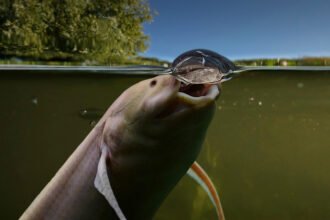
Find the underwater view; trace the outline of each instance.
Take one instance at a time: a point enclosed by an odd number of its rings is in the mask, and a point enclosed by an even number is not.
[[[245,220],[319,220],[330,219],[330,177],[329,173],[330,137],[330,45],[328,39],[330,32],[328,26],[330,3],[323,1],[271,1],[266,4],[260,0],[242,1],[192,1],[188,2],[143,0],[120,1],[52,0],[41,1],[8,0],[0,2],[0,119],[2,123],[0,139],[1,205],[0,219],[44,220],[134,219]]]
[[[330,83],[329,72],[300,72],[249,72],[223,84],[221,94],[216,103],[216,111],[212,122],[208,130],[202,150],[197,160],[202,165],[214,182],[219,192],[225,214],[227,219],[329,219],[329,186],[330,178],[328,174],[329,136],[330,120],[329,115],[330,103],[327,98],[330,94]],[[109,77],[90,74],[85,76],[37,74],[18,72],[9,74],[1,73],[1,98],[2,102],[1,119],[3,123],[1,141],[3,147],[1,155],[2,193],[1,203],[4,208],[1,214],[1,219],[14,219],[20,215],[92,128],[103,113],[122,91],[144,78],[141,77]],[[184,177],[165,201],[154,219],[216,219],[216,214],[205,192],[191,179]]]

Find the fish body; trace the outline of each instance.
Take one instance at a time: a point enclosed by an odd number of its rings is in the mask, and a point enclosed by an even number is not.
[[[161,203],[194,162],[199,153],[209,124],[213,116],[215,107],[214,102],[219,93],[218,87],[214,85],[204,90],[200,96],[192,96],[188,93],[195,94],[194,88],[188,89],[191,91],[180,92],[180,83],[172,76],[159,76],[154,78],[142,81],[127,89],[110,107],[92,130],[23,214],[20,219],[24,220],[37,219],[80,219],[117,219],[118,212],[109,206],[109,198],[103,194],[98,186],[104,187],[104,173],[108,177],[111,184],[111,191],[120,209],[127,219],[151,219]]]

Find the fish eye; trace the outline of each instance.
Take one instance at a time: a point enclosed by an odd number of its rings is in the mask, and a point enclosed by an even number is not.
[[[150,87],[154,87],[157,83],[157,81],[156,80],[152,80],[150,83]]]

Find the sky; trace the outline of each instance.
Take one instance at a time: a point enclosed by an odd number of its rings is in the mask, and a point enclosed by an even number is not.
[[[143,55],[171,61],[180,54],[190,49],[203,48],[213,50],[233,60],[249,58],[264,58],[283,57],[287,58],[307,56],[330,56],[330,0],[149,0],[150,8],[157,13],[151,23],[144,24],[144,32],[150,37],[149,48]]]

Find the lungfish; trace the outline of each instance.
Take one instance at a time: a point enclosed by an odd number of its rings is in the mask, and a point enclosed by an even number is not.
[[[184,86],[172,76],[159,76],[154,78],[142,81],[127,89],[110,107],[92,130],[23,214],[21,220],[51,219],[58,220],[122,219],[151,219],[165,198],[178,182],[187,172],[200,183],[210,196],[217,209],[219,219],[224,219],[219,199],[212,183],[205,172],[194,162],[199,154],[208,127],[214,113],[215,105],[215,100],[219,94],[219,89],[217,85],[202,85]]]

